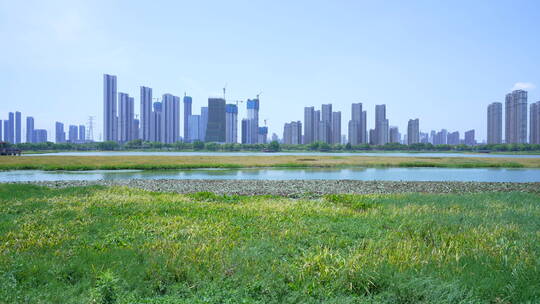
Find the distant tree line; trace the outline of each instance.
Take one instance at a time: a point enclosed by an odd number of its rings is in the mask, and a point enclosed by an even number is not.
[[[275,141],[268,144],[230,144],[207,143],[198,141],[191,143],[178,142],[170,144],[155,142],[149,142],[138,139],[122,144],[113,141],[84,143],[79,144],[71,143],[54,143],[50,142],[42,143],[24,143],[13,145],[7,144],[11,147],[20,149],[24,151],[100,151],[145,150],[176,151],[220,151],[224,152],[245,151],[265,151],[269,152],[286,151],[309,151],[332,152],[346,151],[350,152],[375,151],[421,151],[425,152],[448,151],[481,152],[540,152],[540,145],[536,144],[506,144],[484,145],[469,146],[465,145],[433,145],[429,143],[421,143],[409,145],[405,145],[396,143],[390,143],[381,146],[364,144],[360,145],[342,144],[331,145],[323,142],[317,142],[305,145],[295,145],[281,144]]]

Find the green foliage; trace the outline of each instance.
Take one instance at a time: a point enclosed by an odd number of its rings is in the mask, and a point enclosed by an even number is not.
[[[111,141],[104,141],[106,142],[101,142],[97,144],[97,148],[100,150],[109,151],[115,150],[119,148],[119,144],[117,142]]]
[[[205,146],[204,142],[199,141],[195,141],[193,144],[193,149],[196,150],[202,150],[206,147]]]
[[[273,152],[277,152],[281,150],[280,144],[277,141],[273,141],[268,144],[268,150]]]
[[[0,302],[11,303],[335,303],[533,303],[540,301],[538,258],[540,254],[540,195],[520,192],[468,194],[331,195],[298,199],[258,196],[226,196],[206,192],[190,194],[158,193],[119,187],[91,187],[50,189],[29,185],[1,184],[0,192]]]

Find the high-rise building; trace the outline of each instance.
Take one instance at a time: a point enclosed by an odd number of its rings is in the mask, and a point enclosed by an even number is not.
[[[247,119],[242,119],[241,124],[241,143],[243,144],[247,144],[248,138],[249,119],[245,118]]]
[[[103,129],[104,137],[105,141],[118,141],[117,119],[117,80],[116,76],[104,74],[103,96],[104,104],[104,113],[103,117],[104,125]]]
[[[200,115],[191,115],[189,116],[188,117],[188,130],[189,132],[188,137],[190,142],[201,141],[202,141],[202,136],[200,126]]]
[[[78,141],[82,143],[86,142],[86,130],[85,125],[79,125],[79,129],[78,134],[79,136]]]
[[[249,121],[249,125],[247,131],[247,136],[248,144],[254,144],[258,143],[258,139],[259,117],[259,111],[260,103],[258,98],[254,99],[247,99],[247,118]]]
[[[204,141],[206,140],[206,136],[208,123],[208,107],[201,107],[200,126],[200,128],[199,126],[201,136],[200,137],[200,141]]]
[[[389,143],[401,143],[401,135],[397,126],[393,126],[389,127]]]
[[[360,132],[362,137],[361,138],[361,142],[359,143],[366,144],[368,143],[368,138],[367,119],[367,111],[362,111],[362,119]]]
[[[184,95],[183,102],[184,108],[183,115],[184,119],[183,130],[184,137],[183,141],[186,142],[191,142],[190,133],[189,129],[190,125],[188,120],[190,115],[192,115],[192,97],[190,96]]]
[[[208,101],[208,125],[207,123],[205,142],[216,142],[221,143],[225,142],[226,136],[226,110],[225,112],[226,103],[225,99],[221,98],[209,98]]]
[[[268,131],[268,127],[266,126],[262,127],[259,127],[258,134],[258,143],[262,144],[266,144],[267,143]]]
[[[505,102],[506,115],[505,118],[505,138],[506,143],[527,143],[527,92],[523,90],[516,90],[506,95]]]
[[[150,141],[152,137],[151,135],[152,115],[152,88],[141,86],[140,89],[140,138],[145,141]]]
[[[14,113],[9,111],[8,116],[8,120],[4,122],[4,141],[11,143],[15,143],[15,137],[14,132],[15,122]]]
[[[132,140],[139,139],[141,139],[140,128],[140,121],[139,119],[135,119],[133,120],[132,135]]]
[[[332,125],[332,104],[323,104],[321,107],[321,122],[319,125],[319,133],[320,141],[330,144],[333,143]]]
[[[341,140],[341,113],[342,112],[338,111],[336,112],[332,112],[332,125],[331,129],[332,133],[332,144],[340,144]]]
[[[68,139],[70,143],[76,143],[78,140],[78,126],[74,125],[70,125],[69,128]]]
[[[26,142],[29,143],[33,143],[35,142],[34,135],[34,118],[30,116],[27,116],[26,121]]]
[[[21,139],[22,132],[21,128],[22,122],[21,112],[16,111],[15,114],[15,143],[17,144],[21,143],[22,137]]]
[[[238,113],[238,109],[237,105],[233,104],[226,104],[225,113],[226,111],[226,138],[225,142],[228,143],[237,143],[237,126],[238,124],[237,119]]]
[[[278,142],[279,140],[278,135],[276,133],[272,133],[272,141],[274,141]]]
[[[487,115],[487,144],[502,144],[502,103],[498,102],[494,102],[488,106]]]
[[[348,140],[351,145],[356,145],[366,143],[367,132],[366,127],[366,112],[362,110],[362,103],[353,103],[351,107],[351,119],[348,125]]]
[[[446,144],[451,145],[459,145],[460,143],[460,136],[458,131],[454,131],[456,132],[448,133],[447,136],[447,140]]]
[[[313,141],[320,141],[319,128],[319,127],[321,120],[321,111],[319,110],[315,110],[314,113],[314,121],[313,126],[314,130],[313,134]]]
[[[384,104],[382,105],[376,105],[375,126],[375,135],[376,139],[374,142],[378,145],[384,145],[388,143],[389,129],[389,122],[386,118],[386,105]]]
[[[35,129],[34,131],[33,138],[33,142],[36,143],[44,143],[48,141],[47,135],[47,131],[43,129]]]
[[[416,119],[411,119],[408,121],[407,136],[407,144],[409,145],[413,144],[420,143],[420,135],[419,124],[419,120],[418,118]]]
[[[290,144],[294,145],[301,144],[302,142],[302,137],[301,139],[302,131],[302,123],[299,121],[293,121],[289,123],[285,123],[284,127],[283,136],[283,143],[286,144]]]
[[[531,104],[530,109],[530,134],[529,143],[534,144],[540,144],[540,101]]]
[[[119,110],[118,121],[119,125],[118,128],[119,132],[118,137],[118,141],[124,143],[132,140],[133,132],[134,108],[134,99],[125,93],[119,93]]]
[[[474,129],[472,130],[466,131],[464,135],[464,144],[469,146],[473,146],[476,145],[475,135],[475,131]]]
[[[370,129],[369,132],[369,141],[368,141],[370,145],[374,145],[378,144],[376,142],[377,137],[376,134],[376,130],[374,129]]]
[[[314,142],[315,140],[315,128],[316,124],[315,119],[315,110],[313,106],[309,107],[304,107],[304,144],[310,144]]]
[[[64,128],[64,124],[60,122],[56,122],[55,125],[55,142],[58,143],[64,143],[66,139]]]
[[[174,143],[179,140],[180,124],[180,98],[171,94],[164,94],[162,98],[162,108],[161,141],[164,143]]]
[[[162,141],[161,137],[162,131],[161,133],[162,125],[162,103],[160,102],[154,102],[153,105],[153,112],[151,113],[150,126],[150,141],[155,142],[160,142]]]

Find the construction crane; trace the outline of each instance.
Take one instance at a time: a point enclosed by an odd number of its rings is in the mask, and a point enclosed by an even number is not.
[[[259,99],[259,96],[263,93],[261,92],[263,91],[259,92],[256,96],[257,99]]]
[[[230,101],[234,103],[235,103],[238,108],[239,103],[243,103],[245,101],[241,100],[233,100],[235,101]]]
[[[227,100],[226,99],[226,90],[227,84],[226,82],[223,88],[223,99]]]
[[[267,123],[268,119],[264,119],[264,125],[267,126]]]

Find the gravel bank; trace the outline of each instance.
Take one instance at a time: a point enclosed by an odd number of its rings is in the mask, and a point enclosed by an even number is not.
[[[66,181],[44,182],[28,182],[33,184],[57,188],[76,186],[98,185],[113,186],[124,186],[153,191],[188,193],[207,191],[221,194],[256,195],[274,195],[294,197],[310,195],[316,196],[321,194],[348,193],[367,194],[371,193],[380,194],[416,192],[423,193],[454,193],[497,192],[517,191],[524,192],[540,193],[540,183],[497,183],[475,182],[404,182],[380,181],[332,180],[288,180],[282,181],[270,180],[149,180],[131,179],[133,180],[97,181]]]

